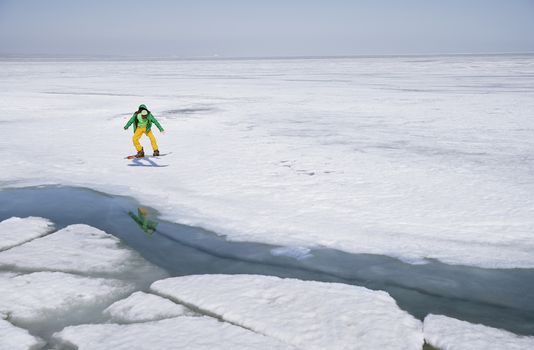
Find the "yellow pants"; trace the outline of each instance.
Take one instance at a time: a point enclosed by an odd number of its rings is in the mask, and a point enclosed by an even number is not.
[[[158,146],[155,137],[152,132],[153,131],[146,132],[146,128],[142,127],[143,128],[137,128],[134,134],[133,139],[133,143],[137,151],[141,151],[143,149],[139,141],[142,135],[145,134],[149,137],[151,144],[153,150],[158,150]]]

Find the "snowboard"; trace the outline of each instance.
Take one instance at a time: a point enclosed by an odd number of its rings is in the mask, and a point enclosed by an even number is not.
[[[169,152],[167,153],[163,153],[158,156],[148,155],[150,154],[145,154],[145,156],[141,158],[136,158],[136,156],[134,155],[129,155],[124,158],[125,159],[138,159],[153,158],[157,158],[165,156],[172,153],[173,152]]]

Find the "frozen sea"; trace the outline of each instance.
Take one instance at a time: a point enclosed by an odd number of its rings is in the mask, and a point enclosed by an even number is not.
[[[501,294],[501,288],[517,285],[516,276],[531,276],[534,260],[534,55],[504,56],[453,56],[222,60],[161,60],[129,61],[0,59],[0,125],[5,129],[0,141],[3,160],[0,175],[0,190],[45,185],[73,186],[92,189],[111,195],[129,196],[159,212],[166,221],[203,228],[233,241],[261,243],[281,247],[272,251],[273,259],[282,256],[306,262],[309,253],[320,249],[392,257],[414,266],[441,263],[480,272],[482,280],[503,276],[482,300],[498,307],[519,306],[521,289]],[[33,314],[17,314],[17,286],[31,283],[45,287],[57,280],[68,297],[76,300],[75,286],[83,284],[87,308],[97,302],[101,309],[131,292],[147,292],[147,282],[138,276],[119,283],[97,253],[86,252],[68,230],[42,238],[51,222],[24,220],[33,230],[24,229],[16,218],[5,221],[0,256],[8,268],[1,272],[10,298],[0,316],[14,322],[13,326],[3,321],[0,326],[25,338],[27,333],[11,326],[34,329]],[[304,332],[291,335],[265,324],[260,312],[235,316],[239,309],[230,303],[240,292],[234,291],[233,277],[227,277],[229,294],[219,302],[216,291],[208,289],[215,277],[207,277],[188,287],[194,297],[198,288],[209,293],[209,301],[192,299],[185,301],[232,322],[256,329],[296,347],[321,343]],[[123,126],[139,104],[145,103],[167,131],[165,135],[155,132],[164,157],[147,160],[125,160],[124,156],[134,153],[131,130],[123,131]],[[444,348],[456,343],[473,347],[486,333],[507,343],[533,342],[499,330],[472,326],[474,337],[457,336],[465,324],[439,316],[425,320],[424,334]],[[103,328],[80,325],[55,335],[63,342],[93,345]],[[156,340],[161,338],[160,326],[193,325],[188,319],[171,319],[143,325]],[[459,299],[483,288],[477,280],[458,279]],[[87,228],[74,226],[75,234],[90,235],[93,247],[110,246],[110,241]],[[108,310],[119,310],[119,316],[93,315],[93,319],[112,317],[123,320],[132,299],[143,299],[147,296],[140,293]],[[68,269],[49,246],[61,241],[71,246],[62,256],[75,264]],[[142,261],[123,250],[106,258],[123,259],[133,266]],[[112,327],[105,330],[115,334],[138,333],[138,326]],[[291,293],[272,296],[268,293],[258,301],[284,303]],[[185,298],[184,290],[159,291],[175,302]],[[422,342],[421,324],[414,323],[414,348]],[[206,320],[206,329],[232,335],[215,324]],[[44,255],[35,262],[24,259],[30,250]],[[0,203],[6,219],[10,217],[10,203]],[[352,316],[334,319],[351,327]],[[314,313],[303,308],[295,311],[313,319]],[[436,277],[429,282],[433,289],[443,280]],[[142,307],[127,317],[137,317],[146,311]],[[147,152],[151,152],[147,138],[141,140]],[[273,288],[280,288],[282,282],[272,279]],[[251,343],[265,341],[261,338],[250,337]],[[380,267],[369,271],[385,273]]]
[[[373,57],[326,59],[220,60],[192,61],[86,61],[0,60],[0,123],[6,131],[0,139],[3,160],[0,187],[52,184],[84,186],[112,194],[129,195],[160,211],[166,220],[202,227],[227,236],[229,240],[254,241],[291,246],[336,248],[347,252],[381,254],[419,263],[429,258],[448,263],[494,268],[534,268],[534,119],[534,56]],[[140,103],[146,103],[167,131],[164,136],[155,131],[162,152],[173,152],[164,158],[150,161],[126,161],[123,157],[134,152],[130,132],[121,128]],[[143,145],[150,151],[146,137]]]

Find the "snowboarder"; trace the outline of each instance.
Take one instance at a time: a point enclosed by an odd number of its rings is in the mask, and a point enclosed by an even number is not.
[[[133,143],[136,149],[137,153],[135,156],[137,158],[143,158],[145,155],[144,150],[139,141],[139,140],[144,133],[149,137],[153,151],[153,156],[159,156],[160,154],[156,140],[151,130],[152,124],[156,125],[160,132],[164,134],[165,132],[160,124],[147,108],[145,104],[141,104],[137,110],[123,128],[126,130],[133,124],[134,132],[133,139]]]

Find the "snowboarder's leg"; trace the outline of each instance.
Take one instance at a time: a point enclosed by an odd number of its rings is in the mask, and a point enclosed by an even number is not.
[[[145,130],[145,128],[137,128],[133,136],[133,143],[135,147],[138,152],[142,150],[142,147],[139,141]]]
[[[155,151],[159,150],[158,147],[154,134],[153,135],[152,131],[149,131],[146,135],[149,137],[151,144],[153,150]]]

